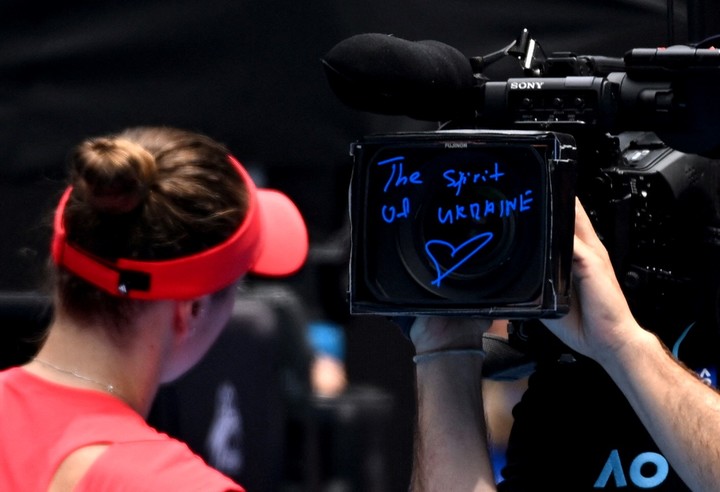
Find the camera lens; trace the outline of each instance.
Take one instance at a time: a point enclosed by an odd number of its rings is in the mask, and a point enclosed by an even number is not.
[[[419,285],[439,296],[446,298],[466,297],[463,293],[468,286],[476,284],[509,261],[515,242],[517,223],[516,215],[510,214],[502,217],[497,213],[491,213],[486,209],[492,204],[503,203],[508,197],[500,190],[491,186],[484,186],[473,192],[474,202],[449,208],[442,205],[453,202],[447,191],[442,190],[422,198],[414,221],[405,224],[398,231],[398,254],[409,273]],[[473,296],[477,295],[477,289],[473,289]]]
[[[425,164],[415,169],[424,179],[425,186],[414,188],[408,198],[414,206],[410,220],[398,222],[396,237],[397,254],[408,274],[421,288],[442,299],[454,301],[485,299],[505,287],[507,280],[516,278],[513,272],[523,271],[522,260],[535,257],[537,252],[532,250],[532,245],[537,245],[539,215],[535,209],[539,208],[540,193],[532,194],[542,182],[532,165],[528,166],[527,162],[539,164],[536,159],[523,153],[527,169],[517,170],[517,163],[511,160],[519,150],[505,147],[491,148],[483,146],[464,150],[443,151],[430,160],[428,150],[423,151]]]
[[[354,224],[352,278],[354,300],[373,299],[404,310],[452,309],[483,309],[506,305],[536,305],[543,289],[549,252],[550,174],[547,157],[554,148],[542,143],[534,146],[526,141],[491,137],[475,141],[459,133],[456,140],[412,139],[361,146],[364,165],[357,169],[351,196]]]

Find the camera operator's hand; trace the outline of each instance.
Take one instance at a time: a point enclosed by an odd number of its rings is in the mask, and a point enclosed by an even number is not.
[[[482,335],[491,325],[491,320],[473,318],[457,317],[417,317],[410,330],[410,338],[413,343],[418,354],[454,349],[482,348]]]
[[[570,347],[602,363],[603,358],[617,353],[636,336],[646,336],[647,332],[640,328],[632,314],[616,277],[607,251],[595,232],[588,216],[581,204],[577,200],[576,213],[573,267],[575,295],[570,313],[561,319],[543,320],[544,324],[559,338]]]

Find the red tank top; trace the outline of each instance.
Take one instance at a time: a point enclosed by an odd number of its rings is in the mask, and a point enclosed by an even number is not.
[[[56,469],[69,454],[82,447],[94,444],[109,444],[108,448],[88,471],[76,488],[74,492],[165,491],[243,491],[242,487],[209,466],[184,444],[151,428],[141,416],[123,402],[105,393],[59,385],[35,376],[21,368],[14,368],[0,372],[0,491],[46,492]]]

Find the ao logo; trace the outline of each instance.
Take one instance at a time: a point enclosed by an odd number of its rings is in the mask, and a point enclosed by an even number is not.
[[[657,486],[664,482],[668,475],[669,467],[667,460],[660,454],[652,452],[646,452],[640,454],[632,461],[628,470],[628,476],[632,484],[640,488],[652,488]],[[594,485],[594,488],[605,488],[609,481],[613,478],[616,488],[627,487],[627,478],[624,470],[617,450],[612,450],[610,455],[600,475]],[[647,467],[645,471],[654,470],[653,474],[648,476],[644,475],[642,469],[645,464],[655,465]]]

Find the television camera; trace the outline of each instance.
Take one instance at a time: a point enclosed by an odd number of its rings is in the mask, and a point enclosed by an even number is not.
[[[717,159],[720,155],[720,51],[706,45],[632,49],[621,59],[562,52],[548,56],[525,29],[515,41],[490,55],[469,58],[451,47],[435,41],[412,42],[381,34],[361,34],[338,43],[322,60],[332,91],[349,107],[374,113],[403,115],[441,123],[436,131],[370,135],[352,143],[353,173],[350,186],[351,242],[349,299],[351,312],[398,316],[423,314],[472,315],[494,318],[527,319],[560,316],[569,309],[574,203],[578,195],[609,252],[630,305],[641,323],[670,322],[717,304],[720,243],[720,178]],[[517,59],[524,75],[494,82],[483,74],[487,67],[508,56]]]

